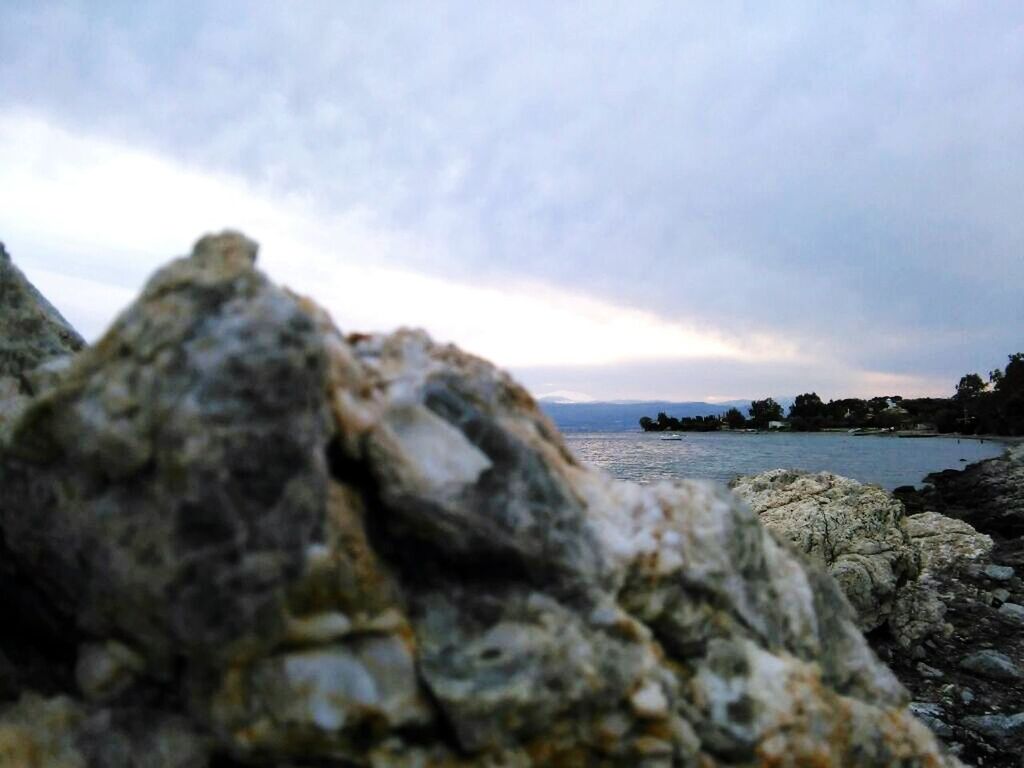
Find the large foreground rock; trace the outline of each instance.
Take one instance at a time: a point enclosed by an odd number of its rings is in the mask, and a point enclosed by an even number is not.
[[[193,254],[162,269],[104,337],[23,410],[0,449],[0,592],[14,596],[0,634],[0,651],[16,658],[29,643],[50,656],[54,672],[43,695],[22,690],[0,715],[0,765],[135,766],[270,765],[479,766],[950,765],[930,732],[907,712],[905,692],[871,653],[836,582],[777,543],[749,508],[713,486],[693,482],[645,487],[614,481],[580,467],[526,392],[489,364],[409,330],[386,336],[342,336],[316,306],[274,286],[253,267],[256,246],[238,235],[200,240]],[[892,569],[913,568],[894,555]]]
[[[812,473],[780,469],[736,479],[732,485],[734,493],[749,504],[766,526],[787,540],[808,557],[826,567],[837,580],[856,612],[862,628],[867,631],[882,625],[893,611],[900,589],[919,575],[920,557],[903,523],[902,504],[882,489],[826,472]]]

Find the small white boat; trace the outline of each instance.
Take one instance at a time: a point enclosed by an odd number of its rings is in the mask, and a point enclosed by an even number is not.
[[[661,437],[660,439],[664,441],[681,441],[683,438],[680,436],[670,436],[668,437]]]

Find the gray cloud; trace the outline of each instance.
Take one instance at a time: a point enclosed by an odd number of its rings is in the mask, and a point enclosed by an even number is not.
[[[517,276],[536,278],[738,334],[765,330],[786,335],[862,369],[954,379],[967,370],[992,368],[1024,345],[1024,215],[1024,12],[1018,4],[777,4],[772,8],[718,2],[704,9],[648,4],[462,4],[212,3],[186,9],[180,3],[64,4],[12,2],[0,9],[0,108],[34,109],[61,123],[164,153],[186,163],[243,176],[256,186],[307,196],[324,215],[365,207],[386,227],[425,242],[408,266],[447,276],[493,282]]]

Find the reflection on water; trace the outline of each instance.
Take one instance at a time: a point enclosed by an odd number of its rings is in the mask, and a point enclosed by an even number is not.
[[[876,483],[890,490],[901,485],[919,485],[926,474],[948,468],[962,468],[967,463],[999,455],[1003,449],[1002,444],[950,438],[855,437],[844,433],[683,433],[680,440],[665,440],[665,433],[571,433],[566,436],[569,447],[582,462],[601,468],[617,478],[646,482],[663,479],[702,478],[726,482],[737,475],[750,474],[781,467],[814,471],[826,470],[864,482]]]

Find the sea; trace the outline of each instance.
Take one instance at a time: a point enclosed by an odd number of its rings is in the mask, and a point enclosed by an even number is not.
[[[775,468],[786,468],[813,471],[828,471],[891,490],[901,485],[920,485],[926,474],[950,468],[961,469],[969,463],[1000,455],[1005,447],[998,442],[944,437],[918,438],[900,438],[896,436],[856,436],[845,433],[779,433],[713,432],[706,433],[579,432],[565,434],[569,448],[581,462],[603,470],[615,477],[645,483],[666,479],[709,479],[726,483],[738,475],[748,475]]]

